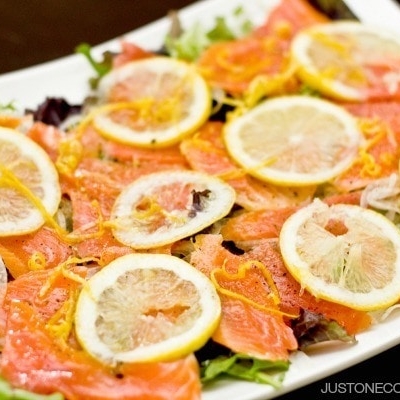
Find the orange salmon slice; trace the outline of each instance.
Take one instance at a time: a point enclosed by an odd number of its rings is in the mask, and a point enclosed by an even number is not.
[[[48,324],[70,298],[72,292],[78,288],[80,284],[62,276],[52,279],[52,284],[45,294],[39,292],[51,275],[52,271],[36,271],[24,275],[10,283],[3,309],[6,314],[6,330],[1,332],[4,342],[0,364],[0,374],[11,384],[41,394],[60,392],[70,400],[112,400],[119,397],[128,400],[158,399],[167,400],[173,398],[179,400],[199,400],[201,395],[201,385],[199,379],[199,366],[193,354],[173,362],[140,364],[125,364],[115,368],[103,365],[79,348],[71,333],[69,339],[63,345],[58,334],[53,333]],[[85,275],[88,271],[82,267],[77,273]]]
[[[206,275],[210,275],[212,270],[223,265],[231,272],[237,272],[237,266],[247,262],[260,262],[267,268],[278,291],[280,300],[279,307],[281,312],[294,316],[299,315],[301,308],[324,315],[328,319],[333,319],[345,328],[349,334],[355,334],[368,328],[372,323],[369,313],[359,311],[331,302],[316,298],[306,291],[302,290],[298,282],[290,275],[283,262],[279,249],[277,239],[260,239],[253,242],[252,247],[241,255],[234,255],[222,246],[223,239],[221,235],[210,235],[196,236],[196,249],[191,255],[191,262]],[[249,285],[248,291],[243,293],[246,297],[251,298],[255,285]]]
[[[279,359],[284,360],[288,359],[291,350],[297,349],[297,342],[291,329],[285,324],[283,316],[273,298],[273,288],[257,267],[257,265],[246,265],[244,269],[241,265],[245,260],[232,254],[221,246],[222,239],[220,235],[196,235],[195,251],[191,254],[190,261],[195,267],[210,277],[216,286],[222,300],[222,316],[220,324],[213,336],[213,340],[225,346],[238,353],[248,354],[257,358],[275,360]]]

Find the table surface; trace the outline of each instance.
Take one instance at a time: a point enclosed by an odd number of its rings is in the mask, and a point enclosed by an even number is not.
[[[179,9],[196,1],[190,0],[153,0],[145,1],[123,0],[70,0],[66,1],[58,0],[0,0],[0,46],[2,54],[0,61],[0,74],[27,67],[64,56],[73,53],[75,46],[83,41],[93,45],[98,44],[128,32],[164,16],[172,9]],[[283,400],[327,398],[328,394],[321,394],[326,384],[357,382],[372,382],[395,383],[400,381],[396,366],[400,357],[400,345],[392,349],[344,371],[278,398]]]

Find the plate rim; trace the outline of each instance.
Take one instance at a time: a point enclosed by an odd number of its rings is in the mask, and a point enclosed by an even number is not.
[[[287,372],[281,389],[275,389],[270,386],[240,381],[223,381],[203,391],[203,400],[220,400],[222,395],[228,397],[232,400],[268,400],[304,387],[369,359],[395,346],[400,344],[400,317],[396,309],[387,320],[371,327],[366,331],[356,335],[358,342],[351,347],[347,345],[342,345],[341,350],[334,352],[318,352],[310,357],[300,352],[291,358],[292,364]],[[87,62],[80,54],[72,54],[61,58],[0,75],[0,104],[6,104],[10,101],[14,101],[16,106],[20,109],[38,106],[48,96],[61,96],[70,86],[74,90],[69,90],[66,99],[72,103],[82,101],[89,91],[88,80],[94,74]],[[159,39],[168,31],[168,22],[166,18],[162,18],[134,30],[93,47],[93,53],[96,58],[104,51],[118,49],[121,39],[132,40],[139,44],[148,43],[148,39],[156,33]],[[210,20],[212,15],[222,15],[227,12],[226,0],[200,0],[179,10],[188,25],[196,21],[199,14],[207,12]],[[27,100],[24,95],[37,89],[41,86],[33,83],[41,77],[49,77],[52,84],[61,78],[63,82],[57,89],[47,93],[47,88],[52,85],[45,85],[34,95],[30,95]],[[272,7],[277,4],[280,0],[254,0],[253,5],[265,7],[265,16]],[[244,5],[245,0],[230,0],[230,10],[239,5]],[[362,2],[370,11],[374,12],[372,2]],[[69,79],[74,73],[76,79]]]

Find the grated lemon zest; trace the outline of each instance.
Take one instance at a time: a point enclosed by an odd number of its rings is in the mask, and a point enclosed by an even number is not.
[[[274,35],[275,35],[282,39],[286,40],[291,39],[294,33],[293,28],[293,27],[288,21],[282,20],[281,19],[274,27]]]
[[[81,289],[79,288],[69,288],[68,297],[54,315],[50,318],[46,324],[46,328],[57,340],[58,345],[62,348],[68,348],[67,342],[71,332],[73,325],[77,299]],[[72,266],[86,264],[84,263],[98,262],[98,259],[91,257],[82,258],[76,257],[71,257],[53,269],[39,291],[39,297],[43,298],[53,287],[57,279],[61,276],[79,284],[82,285],[86,282],[85,278],[74,272],[69,268]]]
[[[59,147],[59,154],[55,163],[56,168],[61,174],[72,175],[78,166],[83,156],[83,146],[81,141],[86,129],[90,126],[95,116],[102,110],[99,108],[94,108],[83,117],[71,131],[71,137],[62,142]]]
[[[178,107],[179,101],[178,99],[179,95],[177,97],[158,100],[151,97],[129,102],[120,102],[108,104],[103,107],[99,110],[99,114],[111,114],[117,111],[138,111],[138,115],[132,115],[132,120],[143,120],[150,124],[161,124],[165,123],[172,124],[179,122],[183,117],[183,113],[182,109]]]
[[[13,188],[17,190],[37,208],[42,215],[46,223],[52,226],[58,233],[62,234],[66,233],[56,222],[52,216],[48,213],[40,199],[25,185],[8,169],[4,165],[0,164],[0,172],[1,174],[0,181]]]
[[[59,148],[59,154],[55,163],[56,168],[60,174],[68,175],[72,175],[78,166],[82,159],[83,155],[83,146],[79,139],[75,136],[64,141],[60,143]]]
[[[263,98],[270,96],[274,94],[278,93],[284,89],[285,85],[295,76],[296,68],[294,62],[289,62],[288,66],[282,71],[272,76],[261,74],[256,75],[251,81],[249,85],[244,94],[244,103],[247,108],[251,108],[258,104]]]
[[[323,70],[321,70],[321,75],[326,78],[330,79],[334,79],[339,76],[343,75],[344,71],[347,77],[350,82],[359,83],[366,83],[367,79],[362,69],[357,64],[352,57],[353,49],[350,43],[341,43],[333,37],[328,34],[320,32],[313,32],[312,36],[315,41],[335,51],[339,58],[343,59],[339,66],[328,66]]]
[[[242,178],[248,174],[248,173],[245,169],[241,168],[236,168],[229,171],[223,172],[217,174],[218,177],[226,181],[229,180],[239,179]]]
[[[79,290],[75,289],[76,290],[70,290],[68,298],[52,317],[49,320],[46,325],[46,329],[57,339],[57,343],[64,349],[68,347],[67,342],[73,327],[74,318],[76,306]]]
[[[256,308],[264,312],[276,314],[292,318],[296,318],[299,316],[283,312],[275,308],[267,307],[264,305],[250,299],[244,295],[222,287],[218,281],[217,274],[221,274],[226,278],[232,280],[239,280],[245,278],[246,272],[254,267],[258,268],[267,282],[271,291],[268,296],[271,298],[275,306],[279,306],[280,300],[279,292],[274,282],[272,275],[262,262],[255,260],[250,260],[240,264],[236,273],[230,273],[226,270],[226,266],[225,264],[221,267],[214,268],[210,274],[210,278],[217,290],[219,292],[229,297],[239,300]]]
[[[145,201],[147,205],[146,209],[140,210],[135,209],[137,210],[132,211],[132,217],[144,220],[150,218],[156,214],[159,213],[163,214],[164,216],[167,214],[165,210],[159,203],[155,198],[144,196],[141,201]]]
[[[81,138],[88,125],[92,123],[96,116],[103,114],[110,114],[113,112],[127,110],[137,111],[137,115],[133,116],[135,120],[145,120],[149,124],[153,123],[157,125],[164,124],[173,125],[179,123],[179,121],[185,118],[185,110],[182,105],[186,103],[186,97],[190,94],[187,89],[193,86],[192,82],[195,76],[190,71],[178,81],[170,91],[173,95],[164,96],[163,98],[149,97],[144,97],[136,100],[108,102],[93,109],[81,122],[77,128],[77,136]]]
[[[352,51],[351,47],[347,44],[343,43],[340,42],[330,35],[322,32],[312,32],[311,35],[314,40],[319,43],[325,46],[330,48],[336,52],[340,55],[345,58],[351,59],[351,55]]]
[[[57,266],[53,268],[51,273],[48,277],[46,281],[42,286],[39,292],[39,297],[44,297],[51,289],[56,281],[58,277],[62,276],[70,280],[80,284],[83,284],[87,281],[79,275],[68,269],[72,266],[78,265],[82,265],[88,263],[99,263],[98,259],[94,257],[86,257],[82,258],[78,257],[69,257],[68,259],[61,263]]]
[[[386,135],[392,143],[395,140],[393,132],[388,126],[378,119],[361,119],[359,123],[361,129],[364,135],[367,139],[365,145],[360,148],[359,153],[359,159],[357,162],[361,164],[362,166],[360,173],[360,177],[379,177],[382,173],[382,165],[379,164],[375,158],[370,152],[371,148],[378,144]],[[385,165],[389,165],[395,160],[394,156],[387,152],[380,155],[380,161]]]
[[[68,243],[73,244],[89,239],[99,237],[104,233],[104,225],[101,212],[99,210],[99,218],[96,224],[98,228],[96,232],[92,232],[87,234],[79,233],[79,231],[69,232],[59,225],[54,217],[48,213],[40,199],[25,185],[8,169],[1,164],[0,165],[0,172],[1,174],[0,181],[11,187],[15,188],[17,190],[31,202],[42,215],[46,224],[50,226],[57,234],[60,238]],[[92,203],[100,208],[97,201]]]
[[[41,270],[45,269],[46,265],[46,260],[45,256],[42,252],[38,251],[35,251],[30,257],[28,261],[28,266],[29,270]]]
[[[146,204],[150,206],[145,209],[141,210],[132,210],[131,214],[126,216],[116,218],[112,220],[105,221],[103,225],[107,227],[123,229],[125,227],[129,228],[126,223],[128,220],[138,222],[144,225],[149,225],[152,223],[152,219],[156,218],[157,214],[163,217],[174,224],[184,224],[188,218],[187,216],[179,215],[171,213],[165,210],[157,201],[157,200],[151,197],[143,197],[142,200],[150,200]]]

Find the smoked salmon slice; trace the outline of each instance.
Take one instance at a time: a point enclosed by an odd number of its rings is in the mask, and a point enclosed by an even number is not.
[[[213,336],[213,340],[238,353],[246,354],[260,359],[281,360],[287,360],[291,350],[297,349],[297,342],[291,330],[286,324],[282,314],[271,297],[272,289],[267,281],[256,265],[241,269],[242,258],[234,255],[221,246],[222,238],[218,235],[208,235],[196,235],[195,250],[190,257],[190,262],[198,269],[213,279],[220,294],[222,305],[222,315],[220,324]]]
[[[24,275],[10,283],[5,302],[4,309],[6,313],[6,330],[0,333],[4,343],[0,365],[0,374],[12,385],[41,394],[60,392],[69,400],[111,400],[117,398],[129,400],[158,399],[196,400],[200,399],[201,388],[198,363],[193,354],[175,361],[160,363],[136,364],[126,364],[113,368],[100,364],[79,347],[71,332],[66,341],[60,340],[60,334],[56,335],[53,329],[63,325],[69,319],[65,314],[60,314],[59,324],[51,322],[80,284],[62,276],[53,279],[49,290],[42,293],[42,288],[51,276],[52,271],[36,271]],[[88,272],[81,269],[79,273],[84,275]]]
[[[333,185],[338,192],[349,192],[365,188],[368,184],[380,178],[387,177],[393,173],[398,172],[399,167],[398,162],[400,155],[400,121],[399,117],[400,105],[394,102],[379,102],[375,103],[347,104],[342,105],[356,117],[365,138],[365,142],[361,147],[358,155],[352,166],[346,171],[334,180]]]
[[[330,20],[327,16],[321,13],[306,0],[280,0],[278,4],[270,13],[267,17],[265,23],[256,28],[252,34],[255,36],[263,36],[273,34],[282,30],[286,30],[288,37],[292,38],[299,30],[320,23],[329,22]]]
[[[241,255],[234,255],[222,246],[223,239],[222,235],[205,235],[196,237],[196,249],[191,255],[190,261],[200,270],[209,275],[213,269],[226,265],[229,271],[237,272],[237,266],[246,262],[261,262],[271,274],[274,283],[278,290],[280,301],[280,311],[294,316],[299,315],[301,309],[307,310],[324,315],[328,319],[333,319],[345,328],[348,334],[355,334],[368,328],[371,324],[371,318],[368,313],[359,311],[314,297],[309,292],[302,290],[298,282],[287,271],[280,253],[277,239],[261,239],[253,242],[253,247],[247,250]],[[254,285],[248,288],[243,294],[251,298]],[[230,317],[228,313],[226,318]]]
[[[30,271],[30,269],[37,268],[52,268],[64,261],[73,254],[73,250],[70,244],[63,242],[53,229],[47,227],[43,227],[35,232],[18,236],[2,237],[0,240],[0,253],[12,277],[15,278]]]
[[[268,79],[277,79],[276,91],[279,92],[281,82],[286,89],[291,88],[290,75],[290,60],[289,49],[291,40],[296,32],[303,28],[316,23],[327,22],[328,18],[314,9],[305,0],[281,0],[268,16],[264,24],[256,29],[249,35],[243,38],[230,41],[215,43],[205,50],[197,61],[198,68],[210,85],[224,90],[234,96],[242,95],[249,87],[252,81],[257,77],[264,76]],[[278,77],[288,75],[283,81]]]

